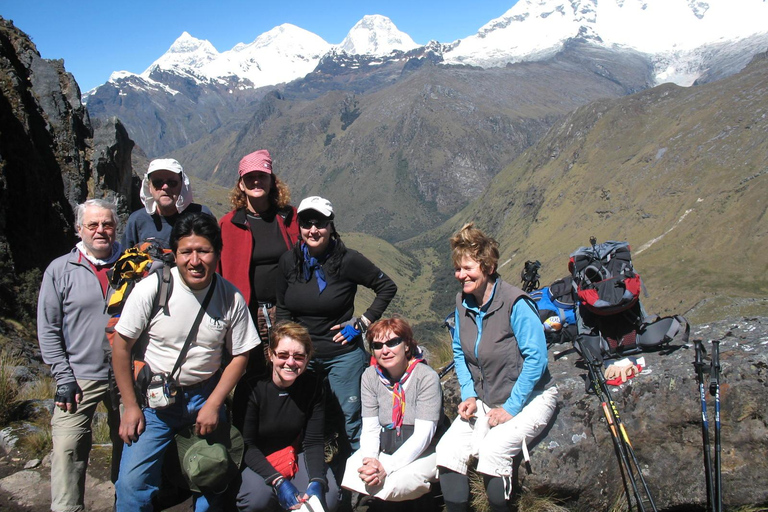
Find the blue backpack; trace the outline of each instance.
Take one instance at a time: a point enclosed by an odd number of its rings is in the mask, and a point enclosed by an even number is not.
[[[572,278],[568,276],[554,282],[549,286],[528,293],[538,306],[540,320],[544,327],[548,346],[552,344],[573,341],[577,334],[576,318],[575,309],[577,305],[577,301],[575,297]]]

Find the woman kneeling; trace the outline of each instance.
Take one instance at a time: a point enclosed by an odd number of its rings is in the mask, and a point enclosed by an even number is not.
[[[364,371],[361,387],[363,426],[359,449],[347,461],[342,487],[386,501],[402,501],[415,499],[429,492],[430,483],[437,481],[435,451],[436,432],[442,413],[442,394],[438,375],[425,362],[413,338],[412,329],[402,318],[381,319],[371,325],[366,336],[375,361]]]
[[[316,375],[306,370],[308,362],[312,355],[312,343],[306,328],[292,322],[278,324],[271,334],[268,354],[271,372],[262,378],[248,381],[249,389],[243,432],[246,449],[244,458],[246,466],[242,473],[242,482],[237,498],[237,506],[242,511],[264,511],[296,509],[311,496],[317,496],[330,512],[334,511],[338,504],[338,491],[332,474],[324,462],[324,388]]]

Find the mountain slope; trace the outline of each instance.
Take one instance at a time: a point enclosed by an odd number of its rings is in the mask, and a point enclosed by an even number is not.
[[[566,274],[568,255],[594,235],[600,241],[612,239],[629,241],[634,250],[635,264],[652,296],[643,300],[649,312],[684,313],[698,304],[696,318],[715,318],[740,311],[723,309],[742,300],[744,314],[765,307],[768,294],[768,200],[768,55],[760,54],[741,74],[691,89],[667,84],[620,99],[592,103],[567,116],[502,172],[474,202],[433,233],[399,244],[419,258],[419,247],[444,246],[451,233],[467,221],[474,221],[498,239],[502,247],[501,274],[515,284],[526,259],[538,259],[543,263],[542,282],[547,284]],[[436,280],[435,315],[450,307],[452,292]],[[434,271],[436,275],[450,273],[446,249],[442,271]]]
[[[380,83],[367,94],[350,94],[339,90],[317,95],[313,92],[303,101],[299,81],[286,90],[286,94],[269,94],[254,110],[253,118],[243,125],[219,128],[216,132],[174,153],[197,176],[228,187],[235,183],[238,158],[257,148],[269,148],[274,157],[276,173],[292,187],[295,199],[318,193],[331,199],[341,213],[338,224],[345,230],[363,231],[391,241],[406,239],[437,225],[478,194],[501,169],[545,133],[558,117],[597,98],[616,97],[647,87],[650,80],[647,61],[636,54],[610,52],[575,43],[549,61],[486,70],[423,65],[409,72],[407,62],[401,62],[399,78],[393,83]],[[356,74],[355,84],[369,79],[362,67]],[[386,73],[386,66],[371,66],[374,74]],[[316,86],[319,79],[314,72],[308,81]]]

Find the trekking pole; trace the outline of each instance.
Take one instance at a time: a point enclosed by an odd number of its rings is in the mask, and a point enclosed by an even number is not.
[[[649,502],[652,510],[657,512],[657,508],[654,501],[649,488],[642,473],[641,467],[624,425],[621,419],[616,405],[611,397],[609,389],[602,372],[597,372],[600,385],[603,387],[603,391],[608,397],[608,401],[614,420],[624,439],[626,449],[634,464],[639,478]]]
[[[589,374],[590,384],[597,397],[601,402],[601,407],[612,434],[612,439],[615,451],[618,454],[622,479],[629,509],[631,510],[631,498],[627,484],[627,477],[629,480],[632,488],[632,492],[639,511],[643,512],[645,510],[643,506],[639,490],[626,454],[626,450],[620,437],[602,392],[597,375],[600,371],[600,363],[595,361],[589,353],[589,350],[585,347],[583,354],[586,360]]]
[[[704,384],[703,356],[705,350],[701,339],[694,339],[695,353],[695,358],[694,365],[696,370],[699,393],[701,405],[702,425],[702,436],[704,460],[704,467],[707,497],[707,511],[713,511],[714,499],[712,481],[712,473],[713,471],[710,453],[709,430],[706,401],[706,392]]]
[[[722,512],[721,464],[720,411],[720,370],[721,368],[719,358],[719,340],[712,340],[712,355],[709,392],[715,399],[715,441],[714,464],[714,497],[713,508],[714,512]]]

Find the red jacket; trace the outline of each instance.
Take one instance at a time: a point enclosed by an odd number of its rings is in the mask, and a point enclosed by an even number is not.
[[[253,237],[247,221],[245,208],[228,212],[219,222],[224,247],[219,261],[217,272],[237,287],[244,296],[246,303],[250,304],[251,292],[251,284],[250,265],[253,248]],[[286,244],[286,250],[291,250],[299,237],[299,231],[296,208],[292,206],[287,206],[278,211],[275,219],[279,226]]]

